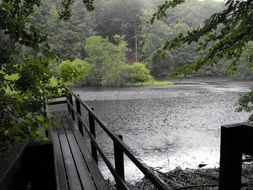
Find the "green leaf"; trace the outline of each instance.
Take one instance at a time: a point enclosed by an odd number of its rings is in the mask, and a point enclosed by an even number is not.
[[[36,130],[35,133],[37,135],[43,135],[44,133],[44,132],[40,130]]]
[[[43,137],[42,140],[43,141],[48,141],[48,138],[47,137]]]
[[[47,130],[49,127],[50,126],[46,123],[43,123],[42,126],[43,129]]]
[[[8,130],[5,130],[4,133],[5,136],[8,136],[9,132]]]
[[[1,4],[1,8],[2,6],[5,10],[9,11],[13,8],[12,4],[4,2],[2,3]]]
[[[10,75],[7,75],[9,74],[4,75],[4,79],[11,81],[17,81],[20,77],[19,73],[14,73]]]
[[[44,120],[43,116],[39,115],[38,114],[35,118],[37,122],[43,122]]]

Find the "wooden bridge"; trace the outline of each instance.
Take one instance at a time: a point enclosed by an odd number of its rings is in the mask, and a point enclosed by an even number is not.
[[[69,111],[55,111],[50,119],[52,122],[51,126],[57,126],[57,122],[59,127],[52,127],[49,131],[49,137],[53,140],[56,175],[56,180],[58,189],[81,190],[81,189],[94,190],[96,189],[101,190],[105,190],[110,188],[105,181],[97,165],[98,161],[98,153],[108,168],[115,180],[117,190],[128,190],[129,188],[125,181],[124,162],[124,156],[127,156],[132,162],[146,177],[158,190],[166,190],[170,189],[168,185],[143,163],[140,159],[136,158],[130,149],[122,140],[122,136],[113,134],[99,118],[95,115],[94,110],[82,101],[79,97],[70,91],[65,100],[55,101],[49,104],[52,105],[66,104]],[[113,142],[114,148],[114,158],[115,162],[113,165],[98,143],[96,137],[96,127],[100,127]],[[82,110],[86,110],[88,120],[88,124],[84,120]],[[84,136],[90,140],[90,149],[87,145],[87,140]]]
[[[51,126],[47,133],[50,140],[46,142],[26,142],[16,145],[6,156],[0,163],[0,190],[52,190],[110,190],[115,188],[109,185],[104,179],[98,167],[98,153],[110,171],[115,180],[117,190],[128,190],[130,189],[125,181],[124,162],[124,156],[127,156],[132,162],[158,190],[170,190],[171,188],[162,180],[139,159],[135,157],[133,153],[123,141],[122,136],[113,134],[106,126],[96,115],[93,109],[86,104],[76,95],[70,91],[65,98],[57,101],[50,102],[50,108],[61,105],[66,107],[66,110],[59,109],[51,111],[50,121]],[[253,125],[244,123],[230,125],[221,127],[221,150],[220,167],[219,190],[239,190],[241,187],[241,173],[242,153],[253,155],[252,147],[253,131]],[[114,148],[115,164],[111,162],[102,149],[97,141],[96,131],[99,126],[113,142]],[[86,123],[84,120],[85,117],[89,119]],[[82,111],[86,112],[86,117]]]

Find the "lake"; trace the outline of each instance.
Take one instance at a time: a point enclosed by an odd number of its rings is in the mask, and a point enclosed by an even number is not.
[[[155,168],[163,172],[168,171],[177,167],[186,168],[197,168],[199,164],[206,164],[206,167],[218,167],[219,161],[220,126],[224,125],[246,121],[250,113],[235,111],[236,103],[240,93],[248,91],[253,84],[253,82],[238,81],[234,81],[224,78],[196,78],[175,81],[175,85],[165,86],[134,87],[114,88],[72,88],[89,106],[94,108],[97,114],[107,125],[110,130],[116,134],[122,134],[125,142],[133,151],[136,155],[144,161],[147,165]],[[98,138],[101,145],[109,157],[113,160],[112,142],[105,137],[105,135],[98,129]],[[128,181],[137,180],[142,177],[141,173],[126,159],[126,177]],[[104,165],[100,160],[99,164],[106,178],[112,178]]]

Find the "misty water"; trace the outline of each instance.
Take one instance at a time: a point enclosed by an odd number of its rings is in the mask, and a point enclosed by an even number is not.
[[[220,79],[211,78],[207,79],[200,78],[198,79],[187,79],[180,81],[176,81],[175,85],[165,86],[134,87],[116,88],[75,88],[74,90],[89,106],[93,107],[98,115],[107,125],[110,130],[116,134],[122,134],[125,142],[139,158],[141,158],[147,165],[155,168],[163,172],[168,171],[176,167],[187,168],[197,168],[199,164],[206,164],[206,167],[218,167],[219,159],[220,127],[224,125],[246,121],[250,113],[235,112],[236,102],[241,92],[248,91],[253,84],[252,82],[240,82],[222,78]],[[113,145],[109,138],[105,138],[105,134],[98,130],[98,140],[109,158],[113,161]],[[125,169],[127,180],[136,180],[142,177],[141,173],[125,158]],[[99,164],[106,178],[112,178],[102,161]]]

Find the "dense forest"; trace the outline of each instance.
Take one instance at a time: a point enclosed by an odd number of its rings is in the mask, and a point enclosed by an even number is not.
[[[198,55],[206,53],[202,51],[198,51],[198,45],[193,43],[188,46],[184,46],[176,50],[168,51],[163,59],[154,59],[153,56],[155,51],[163,46],[165,40],[171,40],[181,33],[184,34],[202,25],[204,20],[213,14],[220,11],[224,8],[224,2],[190,0],[174,9],[168,11],[167,16],[151,25],[150,20],[160,1],[150,0],[146,1],[142,0],[129,0],[125,1],[113,0],[101,0],[95,1],[95,10],[90,12],[84,7],[81,0],[76,1],[72,8],[72,15],[69,21],[59,20],[60,2],[44,0],[41,5],[32,17],[31,23],[40,29],[47,35],[47,40],[51,48],[56,53],[56,59],[50,63],[50,68],[51,72],[59,76],[65,83],[69,84],[120,86],[134,82],[143,82],[155,79],[164,79],[168,76],[168,72],[176,68],[191,63]],[[213,67],[202,68],[194,75],[209,75],[222,76],[227,74],[227,68],[224,62]],[[244,78],[251,76],[250,73],[245,71],[245,66],[241,65],[237,77]],[[71,70],[76,69],[74,67],[79,68],[75,75],[77,76],[71,76]],[[140,67],[133,67],[134,63],[138,63]],[[133,77],[132,72],[141,75]]]

